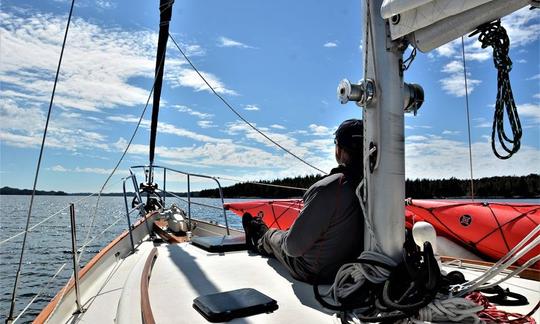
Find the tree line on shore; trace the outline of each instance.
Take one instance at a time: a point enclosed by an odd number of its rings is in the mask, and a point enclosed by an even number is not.
[[[530,174],[526,176],[501,176],[482,178],[473,181],[474,197],[491,198],[535,198],[540,197],[540,174]],[[270,181],[259,181],[262,185],[248,182],[240,183],[227,187],[222,188],[224,196],[228,198],[257,197],[266,198],[285,198],[302,197],[304,190],[276,187],[281,186],[301,188],[305,189],[321,179],[323,175],[311,175],[303,177],[288,178]],[[405,188],[406,196],[419,199],[471,197],[471,181],[454,178],[448,179],[426,179],[406,180]],[[206,189],[193,196],[206,197],[219,197],[219,189]]]
[[[304,176],[290,177],[271,181],[245,182],[222,188],[225,198],[292,198],[301,197],[307,188],[324,177],[321,175],[310,175]],[[475,197],[484,198],[540,198],[540,174],[530,174],[526,176],[501,176],[482,178],[473,181]],[[471,181],[453,178],[448,179],[426,179],[406,180],[405,187],[406,197],[421,199],[438,198],[455,198],[471,196]],[[0,195],[30,195],[32,190],[7,187],[1,187]],[[200,197],[219,198],[219,189],[207,189],[192,193],[192,197]],[[81,193],[70,194],[62,191],[41,191],[37,190],[36,195],[81,195]],[[103,193],[107,196],[123,196],[123,193]],[[186,192],[174,194],[185,197]],[[129,193],[130,197],[134,193]]]

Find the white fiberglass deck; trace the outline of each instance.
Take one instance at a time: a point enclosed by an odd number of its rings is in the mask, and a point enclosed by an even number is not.
[[[209,253],[188,243],[164,244],[157,249],[159,254],[153,268],[149,291],[153,314],[158,323],[176,322],[195,323],[206,323],[205,319],[192,307],[193,299],[201,295],[244,288],[253,288],[278,301],[279,308],[271,314],[261,314],[231,321],[236,323],[332,323],[332,314],[321,307],[314,298],[311,285],[300,282],[291,278],[283,267],[274,259],[270,259],[255,255],[250,255],[245,251],[220,253]]]
[[[157,245],[158,255],[151,274],[149,289],[150,303],[156,323],[206,323],[205,319],[192,307],[193,299],[202,295],[244,288],[254,288],[277,301],[279,308],[271,314],[262,314],[233,320],[232,323],[336,323],[333,313],[322,308],[314,298],[311,286],[293,279],[275,259],[250,254],[245,251],[218,253],[209,253],[189,243],[169,244],[164,243]],[[154,245],[153,241],[145,241],[137,247],[137,253],[115,261],[92,282],[91,297],[86,294],[83,298],[85,313],[69,317],[61,322],[70,323],[78,322],[89,323],[142,323],[140,308],[140,285],[141,269]],[[527,314],[540,300],[540,282],[518,278],[513,278],[500,286],[527,297],[530,305],[513,307],[497,307],[506,311]],[[460,268],[444,265],[446,271],[459,270],[469,279],[479,276],[485,269]],[[539,310],[534,315],[535,321],[540,322]]]

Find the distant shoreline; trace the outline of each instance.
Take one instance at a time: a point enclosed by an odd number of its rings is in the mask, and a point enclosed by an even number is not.
[[[262,199],[258,197],[266,199],[288,199],[300,197],[307,188],[324,177],[323,175],[310,175],[291,178],[278,179],[270,181],[262,180],[255,183],[251,182],[243,182],[221,188],[223,196],[230,199]],[[497,176],[486,178],[474,179],[474,199],[540,199],[540,174],[530,174],[525,176]],[[471,199],[471,181],[452,178],[448,179],[418,179],[405,181],[405,196],[417,199]],[[95,193],[69,193],[62,191],[54,191],[36,190],[36,195],[45,196],[86,196],[95,195]],[[13,188],[6,186],[0,188],[0,196],[17,195],[31,195],[33,190]],[[203,190],[191,192],[191,197],[210,198],[220,198],[220,189],[203,189]],[[187,192],[169,192],[166,197],[178,196],[187,198]],[[122,197],[124,192],[110,192],[101,194],[101,196]],[[128,192],[128,196],[133,196],[134,192]]]

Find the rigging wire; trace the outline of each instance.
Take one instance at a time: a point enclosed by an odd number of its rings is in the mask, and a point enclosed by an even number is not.
[[[60,214],[64,211],[68,209],[69,209],[69,205],[66,205],[65,207],[48,216],[36,224],[28,228],[27,232],[31,232],[32,230],[46,222],[52,218]],[[0,246],[17,237],[24,234],[26,231],[22,231],[18,233],[1,241],[0,242]],[[74,202],[72,203],[76,205],[79,203],[92,197],[97,195],[98,193],[97,192],[89,195],[85,196]],[[120,182],[121,181],[119,181],[115,183],[111,185],[111,186],[116,184]]]
[[[246,124],[262,136],[272,143],[277,146],[281,149],[301,162],[318,171],[323,174],[327,174],[327,173],[306,161],[281,145],[267,135],[257,128],[247,120],[234,109],[214,88],[199,71],[191,61],[180,47],[171,34],[169,32],[169,36],[175,45],[182,55],[194,70],[210,89],[232,112]]]
[[[63,263],[58,269],[54,275],[50,278],[48,282],[41,286],[41,288],[31,300],[23,309],[13,321],[13,323],[14,323],[20,319],[28,309],[44,291],[48,288],[50,284],[62,271],[67,264],[68,263]]]
[[[162,66],[160,63],[160,67],[156,72],[154,78],[152,87],[149,94],[144,108],[141,114],[137,124],[129,141],[126,147],[117,163],[112,171],[107,178],[99,192],[95,208],[92,217],[91,224],[88,230],[84,241],[88,241],[90,235],[93,229],[95,220],[101,197],[101,195],[105,188],[108,183],[118,168],[120,164],[123,160],[129,149],[135,136],[136,135],[141,124],[152,96],[155,85],[156,85],[157,75]],[[78,259],[81,260],[84,250],[83,248],[80,252]],[[165,51],[161,57],[161,61],[163,61],[165,57]],[[138,188],[133,188],[136,190]]]
[[[20,256],[13,289],[9,314],[6,322],[12,322],[16,298],[17,288],[20,276],[28,232],[37,183],[44,149],[47,132],[51,114],[57,84],[61,65],[69,29],[74,6],[75,0],[72,0],[65,30],[64,38],[58,63],[52,92],[47,115],[45,126],[42,139],[38,161],[36,169],[32,192],[25,228],[25,232],[21,249]]]
[[[469,161],[470,173],[470,180],[471,200],[474,201],[474,195],[473,160],[472,156],[471,137],[470,114],[469,106],[468,89],[467,77],[466,64],[465,54],[464,39],[462,35],[461,39],[462,51],[462,56],[464,76],[465,93],[466,105],[467,124],[468,136]]]

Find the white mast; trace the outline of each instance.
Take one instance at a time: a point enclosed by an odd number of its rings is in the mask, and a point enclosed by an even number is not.
[[[423,102],[423,90],[417,85],[410,85],[403,82],[402,53],[407,44],[400,40],[392,41],[389,28],[380,11],[383,0],[364,1],[363,11],[364,37],[363,43],[365,71],[364,80],[358,85],[351,84],[345,80],[340,83],[338,94],[341,102],[356,101],[363,109],[364,131],[364,177],[367,189],[365,239],[364,248],[384,253],[399,262],[405,237],[404,203],[405,193],[404,128],[404,111],[416,111]]]
[[[367,215],[370,219],[376,239],[381,248],[383,253],[399,262],[404,239],[405,222],[404,217],[405,177],[404,146],[404,84],[401,70],[402,54],[401,44],[391,40],[388,27],[382,17],[380,11],[383,0],[363,1],[363,44],[366,66],[366,74],[364,78],[373,80],[375,85],[375,97],[363,107],[364,131],[364,155],[367,163],[364,167],[364,176],[367,182]],[[365,249],[374,250],[375,245],[366,227],[365,232]]]

